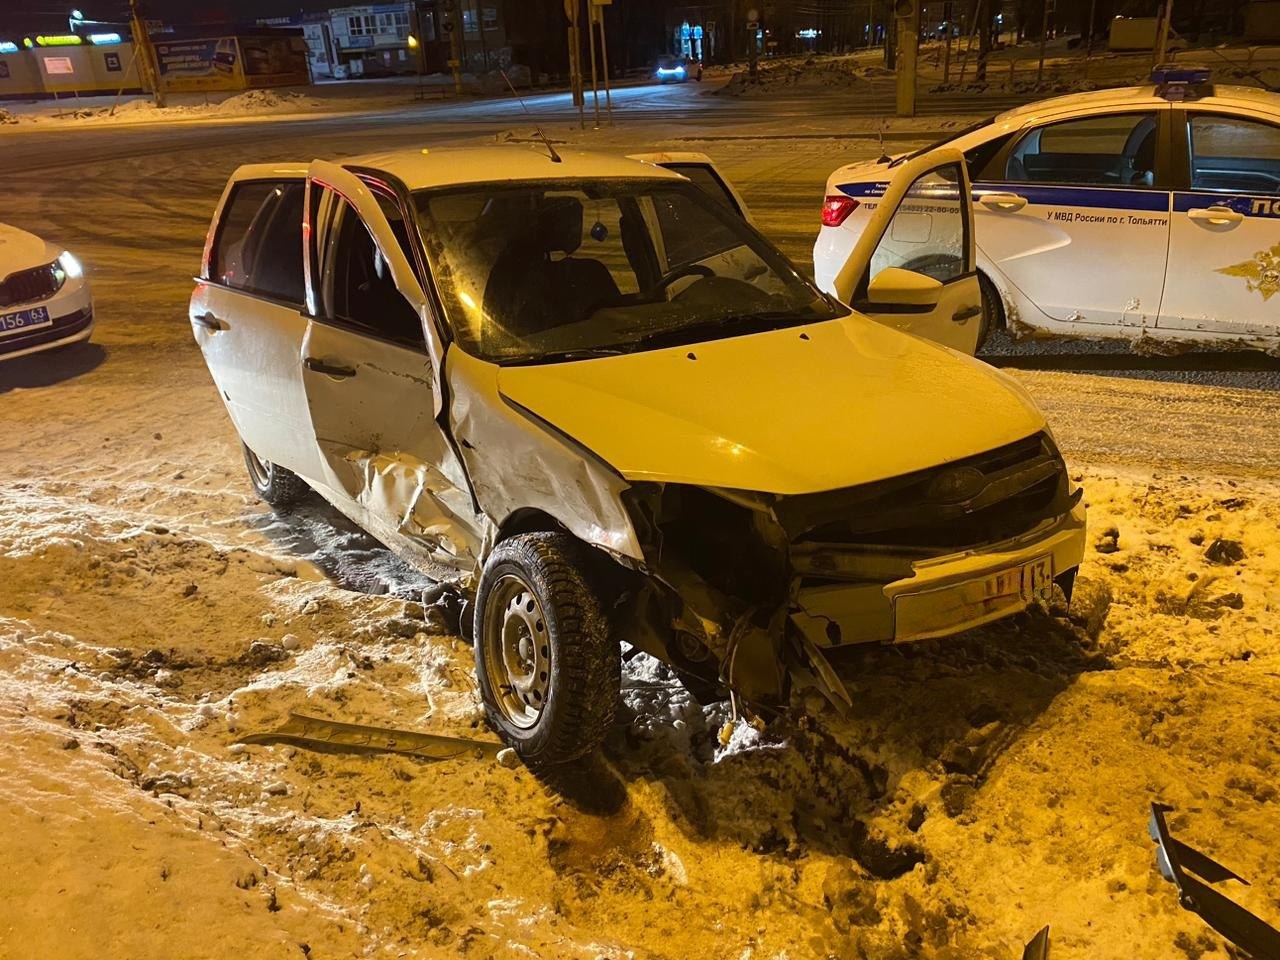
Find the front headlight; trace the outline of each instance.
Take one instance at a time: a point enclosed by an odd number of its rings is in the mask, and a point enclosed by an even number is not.
[[[79,261],[68,251],[63,251],[57,259],[57,263],[68,278],[75,279],[80,279],[83,275],[83,268]]]

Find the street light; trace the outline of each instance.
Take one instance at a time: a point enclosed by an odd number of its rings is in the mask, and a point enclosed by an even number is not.
[[[416,49],[420,43],[414,35],[410,34],[407,38],[407,44],[410,49]]]

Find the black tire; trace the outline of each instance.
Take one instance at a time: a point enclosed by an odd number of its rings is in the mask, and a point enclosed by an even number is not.
[[[530,765],[565,763],[595,752],[613,724],[619,698],[621,671],[620,647],[612,635],[597,592],[591,585],[588,548],[563,533],[532,533],[515,536],[497,545],[484,566],[476,596],[474,634],[477,679],[488,721],[510,746]]]
[[[292,472],[257,455],[242,441],[243,454],[250,481],[258,497],[276,509],[285,510],[297,504],[309,494],[310,490],[305,481]]]
[[[1005,329],[1005,316],[1002,298],[994,284],[985,274],[979,273],[978,277],[982,301],[982,322],[975,351],[981,350],[993,332]]]

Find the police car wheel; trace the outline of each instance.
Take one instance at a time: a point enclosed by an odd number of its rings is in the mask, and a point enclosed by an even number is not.
[[[978,275],[983,311],[976,349],[981,349],[985,344],[991,333],[1005,328],[1005,315],[1001,296],[990,279],[985,274],[979,273]]]

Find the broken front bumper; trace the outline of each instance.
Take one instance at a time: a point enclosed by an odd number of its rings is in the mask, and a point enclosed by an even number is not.
[[[1019,537],[978,549],[908,562],[912,575],[885,582],[858,582],[869,566],[867,556],[824,557],[835,577],[847,576],[848,581],[802,586],[796,597],[798,609],[790,615],[793,622],[813,644],[822,647],[869,642],[905,642],[950,635],[1012,615],[1049,596],[1055,579],[1079,566],[1084,552],[1085,508],[1078,502],[1069,512]],[[903,562],[901,557],[880,554],[869,562],[890,568]]]

